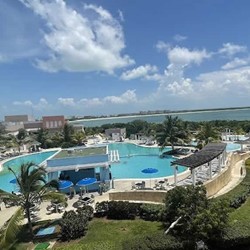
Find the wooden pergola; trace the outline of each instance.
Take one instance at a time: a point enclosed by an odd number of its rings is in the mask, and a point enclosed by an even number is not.
[[[189,168],[191,172],[193,181],[193,184],[195,184],[195,168],[196,168],[203,165],[204,164],[208,163],[209,167],[209,177],[212,178],[212,170],[211,161],[216,158],[219,157],[219,171],[221,171],[221,164],[225,164],[226,158],[226,150],[225,152],[226,147],[226,143],[208,143],[204,148],[197,152],[191,155],[184,158],[179,159],[172,162],[171,161],[171,165],[175,167],[175,171],[174,175],[175,179],[175,186],[177,183],[177,166],[183,166]]]

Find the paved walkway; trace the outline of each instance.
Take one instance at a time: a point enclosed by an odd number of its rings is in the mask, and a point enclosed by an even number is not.
[[[218,192],[212,197],[217,197],[224,194],[228,192],[234,188],[241,183],[244,178],[246,175],[246,171],[245,167],[244,162],[242,159],[241,161],[237,162],[235,166],[233,167],[232,172],[232,177],[229,183],[225,186]],[[241,176],[241,167],[243,171],[242,174]]]

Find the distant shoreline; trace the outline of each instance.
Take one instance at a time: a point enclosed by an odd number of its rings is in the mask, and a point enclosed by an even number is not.
[[[173,111],[164,113],[146,114],[140,114],[130,115],[118,116],[100,117],[83,119],[79,119],[70,121],[70,123],[85,121],[105,120],[107,120],[118,119],[140,117],[159,116],[174,115],[178,116],[178,114],[182,114],[181,115],[185,114],[202,113],[217,112],[226,111],[224,112],[231,111],[247,110],[249,109],[250,111],[250,107],[240,107],[236,108],[231,108],[213,109],[196,110],[184,111]]]

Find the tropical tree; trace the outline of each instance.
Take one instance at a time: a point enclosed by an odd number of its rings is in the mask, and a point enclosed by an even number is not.
[[[187,240],[195,242],[199,240],[206,241],[213,238],[222,236],[228,221],[228,208],[223,200],[208,199],[206,195],[206,188],[202,185],[195,186],[192,185],[184,187],[179,186],[169,191],[165,199],[165,210],[163,216],[166,228],[166,233],[170,233],[185,240]]]
[[[72,137],[73,142],[77,144],[76,145],[80,146],[81,145],[83,144],[83,140],[86,139],[86,136],[84,132],[80,131],[76,131],[76,133],[75,131]]]
[[[176,116],[175,117],[168,115],[170,116],[166,116],[166,118],[163,123],[160,130],[157,135],[157,139],[162,148],[162,149],[167,146],[170,145],[174,151],[174,148],[175,144],[179,143],[183,143],[188,137],[188,132],[189,131],[185,130],[183,121]]]
[[[197,133],[196,137],[198,141],[198,144],[202,144],[202,145],[206,144],[210,142],[218,141],[219,139],[219,133],[216,128],[211,125],[211,123],[207,122],[205,122],[201,127],[200,131]]]
[[[40,200],[52,199],[56,199],[64,203],[65,199],[63,194],[51,190],[52,186],[56,188],[58,187],[57,181],[52,181],[46,184],[46,170],[42,167],[35,165],[31,162],[20,165],[20,174],[18,176],[10,167],[9,169],[14,175],[16,179],[18,188],[20,189],[20,195],[16,195],[0,190],[0,198],[5,201],[11,201],[17,204],[19,207],[16,212],[11,218],[5,225],[0,235],[0,249],[4,249],[2,247],[13,242],[20,228],[20,221],[22,221],[24,217],[24,213],[27,216],[29,232],[31,237],[33,237],[33,232],[31,216],[31,207]]]
[[[48,135],[48,130],[42,128],[38,130],[37,138],[36,138],[38,142],[42,143],[41,144],[42,149],[43,148],[47,148],[49,136]]]
[[[72,141],[72,137],[74,132],[73,126],[67,123],[66,123],[63,128],[63,134],[64,142],[69,143]]]

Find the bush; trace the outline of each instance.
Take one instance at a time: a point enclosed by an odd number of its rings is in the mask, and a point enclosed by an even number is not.
[[[95,212],[96,210],[95,215],[97,217],[103,217],[107,216],[108,210],[109,206],[108,208],[109,203],[108,201],[105,201],[101,202],[97,202],[95,206]]]
[[[135,218],[138,213],[135,203],[130,203],[126,201],[110,201],[108,205],[108,209],[107,218],[112,219],[135,219]]]
[[[102,217],[107,216],[108,219],[135,219],[135,217],[139,215],[141,203],[131,203],[127,201],[103,201],[105,202],[97,203],[96,206],[96,211],[95,216],[98,217]]]
[[[240,195],[236,197],[232,200],[230,202],[229,206],[236,209],[237,208],[239,208],[244,202],[245,204],[246,198],[247,200],[247,195],[243,194],[244,195]]]
[[[140,207],[140,217],[145,220],[150,221],[162,221],[162,213],[164,209],[164,207],[163,205],[153,204],[142,204]]]
[[[88,222],[93,216],[93,208],[89,206],[86,206],[82,208],[78,208],[76,212],[72,210],[64,213],[60,222],[61,230],[61,240],[64,241],[68,241],[74,239],[76,239],[85,235],[87,230]]]

